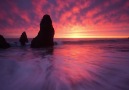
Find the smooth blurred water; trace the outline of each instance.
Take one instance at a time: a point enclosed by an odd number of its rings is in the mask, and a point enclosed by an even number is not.
[[[12,47],[8,49],[4,50],[0,49],[0,90],[129,90],[129,42],[124,40],[120,41],[102,41],[98,43],[89,41],[90,43],[84,43],[86,42],[80,43],[75,40],[74,43],[68,42],[62,43],[53,47],[54,48],[40,49],[32,49],[28,47],[30,46],[24,47]]]

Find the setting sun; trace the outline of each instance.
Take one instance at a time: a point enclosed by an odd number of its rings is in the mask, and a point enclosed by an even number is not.
[[[67,1],[53,0],[39,0],[37,3],[35,0],[29,1],[15,0],[17,1],[4,1],[2,2],[0,12],[1,12],[0,17],[0,34],[4,35],[7,38],[16,38],[20,37],[21,33],[24,31],[26,31],[29,38],[34,38],[34,37],[38,32],[39,28],[39,24],[44,14],[47,14],[51,16],[52,22],[55,32],[54,38],[105,38],[109,37],[112,38],[116,38],[129,37],[129,15],[127,11],[128,11],[129,4],[128,0],[117,0],[113,1],[107,0],[102,2],[98,0],[93,1],[93,2],[89,0],[85,1],[86,0],[80,0],[77,2],[74,0]],[[110,8],[114,7],[113,8],[113,9]],[[4,7],[7,6],[6,8]]]
[[[69,27],[69,32],[70,30],[71,34],[68,34],[67,37],[72,38],[84,38],[88,35],[81,33],[84,32],[85,28],[82,26],[78,25],[74,25]]]

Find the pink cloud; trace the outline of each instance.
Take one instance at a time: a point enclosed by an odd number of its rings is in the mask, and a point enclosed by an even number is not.
[[[91,1],[92,0],[77,0],[79,1],[73,0],[64,0],[66,1],[58,0],[53,1],[45,0],[37,0],[39,1],[33,0],[29,3],[32,4],[32,11],[30,11],[26,8],[27,9],[22,9],[24,5],[24,3],[21,7],[17,5],[18,4],[13,1],[8,1],[10,0],[7,1],[9,6],[10,7],[8,12],[7,12],[3,9],[4,10],[0,10],[1,14],[0,15],[1,24],[3,19],[4,19],[5,24],[4,22],[2,27],[3,30],[3,26],[5,31],[3,31],[1,30],[0,32],[9,32],[13,33],[10,35],[14,35],[17,36],[21,34],[21,32],[26,31],[30,37],[34,37],[38,32],[39,28],[39,24],[41,19],[44,14],[49,14],[51,17],[53,21],[53,25],[56,31],[56,33],[55,37],[64,37],[72,35],[77,35],[77,32],[79,36],[96,35],[107,35],[105,34],[107,31],[109,36],[111,34],[109,33],[116,34],[111,32],[116,32],[117,33],[118,28],[119,29],[126,30],[129,28],[123,28],[126,27],[129,23],[129,16],[127,12],[128,11],[127,9],[129,6],[129,2],[125,3],[124,1],[120,0],[107,0],[103,1],[99,0],[95,0]],[[10,26],[4,27],[4,25],[8,25]],[[17,35],[14,34],[18,31]],[[3,18],[5,17],[7,17],[8,18]],[[26,2],[24,1],[23,1],[21,2]]]

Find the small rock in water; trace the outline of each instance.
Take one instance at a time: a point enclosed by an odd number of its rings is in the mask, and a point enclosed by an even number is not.
[[[9,43],[7,43],[5,39],[1,34],[0,36],[0,48],[5,49],[10,47]]]
[[[19,40],[22,46],[25,46],[25,42],[26,44],[28,42],[28,38],[27,37],[26,32],[23,32]]]

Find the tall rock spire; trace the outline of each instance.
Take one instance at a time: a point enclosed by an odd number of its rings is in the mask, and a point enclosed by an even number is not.
[[[40,30],[37,36],[34,38],[33,39],[31,43],[31,47],[34,48],[40,48],[53,46],[54,44],[53,37],[54,39],[54,29],[52,23],[52,21],[49,15],[45,14],[47,15],[44,15],[40,23]]]

